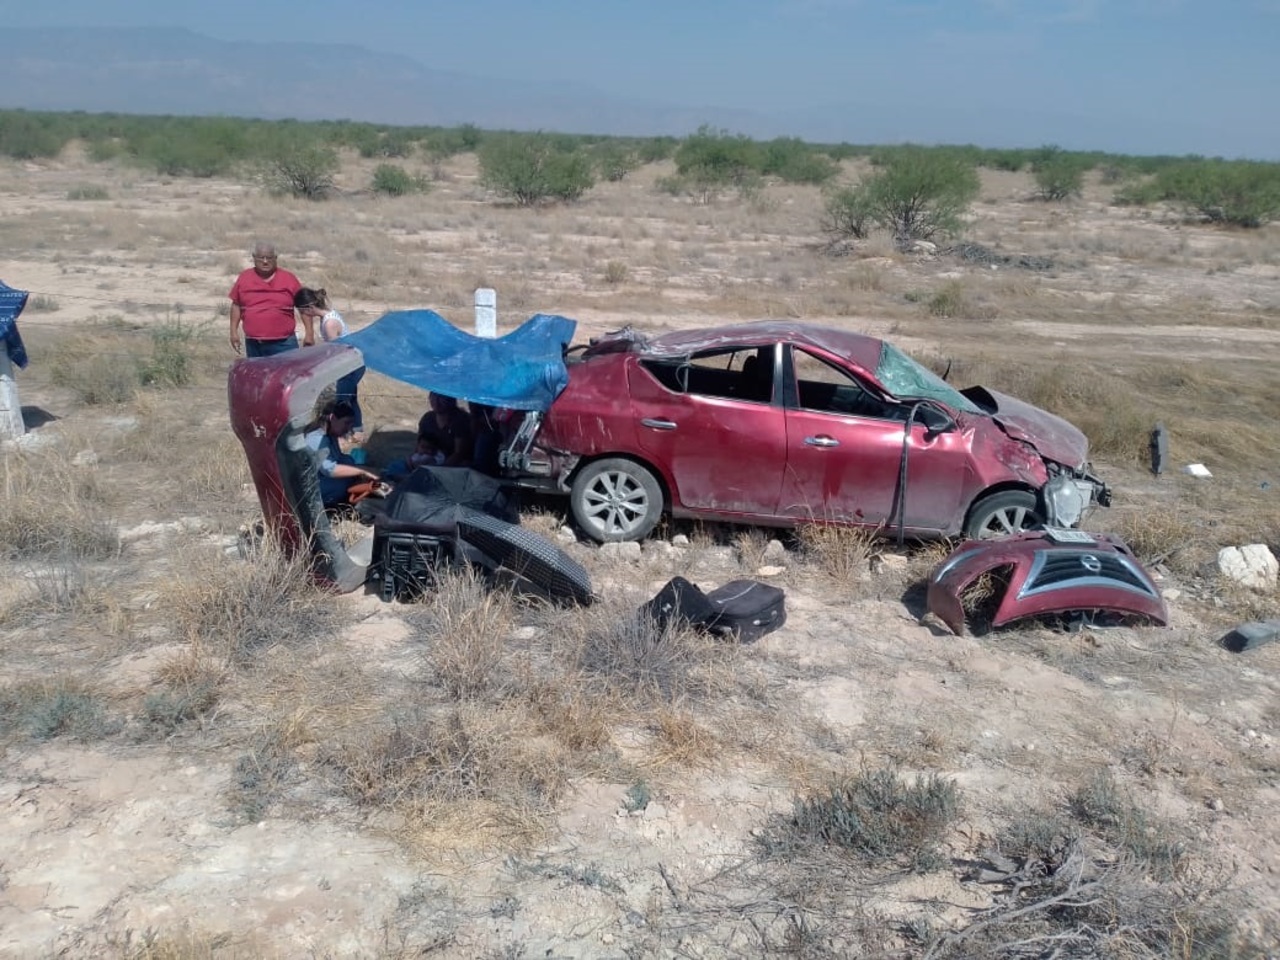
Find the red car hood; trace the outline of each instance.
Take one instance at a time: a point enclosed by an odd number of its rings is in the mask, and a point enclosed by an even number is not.
[[[1088,453],[1088,439],[1080,430],[1066,420],[1018,399],[980,386],[963,389],[962,394],[991,416],[1009,437],[1032,444],[1044,458],[1074,468],[1084,467]]]

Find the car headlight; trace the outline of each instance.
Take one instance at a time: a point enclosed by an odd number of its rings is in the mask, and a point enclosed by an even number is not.
[[[1074,527],[1079,523],[1085,509],[1092,499],[1092,485],[1060,474],[1046,483],[1042,491],[1047,516],[1046,520],[1049,526],[1064,527]]]

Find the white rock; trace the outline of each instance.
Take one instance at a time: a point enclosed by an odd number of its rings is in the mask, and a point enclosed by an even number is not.
[[[780,540],[775,539],[771,539],[767,544],[762,556],[763,561],[778,563],[786,560],[787,554],[785,546]]]
[[[577,535],[575,530],[571,526],[563,525],[557,531],[556,536],[557,540],[563,543],[573,543],[577,542]]]
[[[768,565],[757,568],[756,575],[760,577],[773,577],[778,576],[784,573],[786,568],[780,565]]]
[[[1260,591],[1274,590],[1277,584],[1277,578],[1280,573],[1280,563],[1265,544],[1251,544],[1238,547],[1225,547],[1219,551],[1217,559],[1217,568],[1222,575],[1249,588]]]
[[[673,545],[683,547],[688,546],[690,542],[688,536],[684,534],[676,534],[671,538],[671,542]]]
[[[872,559],[872,569],[879,573],[900,572],[907,569],[909,562],[907,557],[897,554],[879,554]]]

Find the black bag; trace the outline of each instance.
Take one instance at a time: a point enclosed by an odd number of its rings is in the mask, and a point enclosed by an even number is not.
[[[705,628],[714,619],[718,611],[701,589],[683,577],[677,576],[669,581],[654,597],[640,608],[640,615],[652,620],[659,630],[665,629],[669,623],[682,623]]]
[[[732,581],[710,592],[706,597],[716,610],[716,615],[707,626],[715,633],[734,638],[741,642],[752,642],[782,626],[786,621],[785,594],[782,589],[760,581],[742,579]]]
[[[732,581],[708,594],[683,577],[675,577],[666,584],[658,594],[640,608],[641,615],[649,617],[661,629],[673,622],[681,622],[741,642],[752,642],[782,626],[786,622],[785,595],[782,589],[763,582],[745,579]]]

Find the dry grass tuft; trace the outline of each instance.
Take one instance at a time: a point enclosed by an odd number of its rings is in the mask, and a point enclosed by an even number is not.
[[[355,728],[322,746],[321,759],[335,774],[340,788],[360,805],[400,812],[409,830],[442,839],[441,832],[454,834],[447,846],[465,845],[472,839],[511,843],[535,835],[545,826],[566,785],[569,769],[564,748],[548,737],[540,736],[527,711],[515,705],[464,703],[441,709],[416,708],[377,725]]]
[[[696,766],[709,763],[719,755],[722,747],[720,739],[706,724],[700,722],[692,712],[671,707],[664,707],[657,711],[654,718],[657,734],[654,762],[658,765],[675,764],[683,766]]]
[[[0,504],[0,543],[16,557],[54,557],[85,560],[111,558],[119,553],[120,543],[116,524],[104,505],[101,479],[91,465],[79,465],[56,445],[35,450],[6,454],[3,461],[4,497]]]
[[[1136,556],[1148,566],[1166,562],[1171,569],[1186,573],[1194,572],[1199,563],[1198,551],[1194,549],[1202,543],[1205,535],[1200,523],[1188,510],[1175,506],[1163,507],[1149,506],[1140,513],[1124,514],[1115,527],[1115,531],[1133,551]]]
[[[434,677],[454,699],[469,699],[488,694],[498,696],[511,680],[506,663],[507,645],[514,628],[514,602],[509,590],[491,589],[471,567],[439,575],[433,590],[425,597],[426,609],[414,618],[419,630],[418,636],[426,645],[426,661]]]
[[[840,586],[850,588],[866,581],[869,577],[871,560],[880,552],[875,532],[862,528],[812,522],[798,527],[796,532],[805,557],[813,562],[824,575]]]
[[[245,561],[229,558],[219,550],[190,550],[182,572],[167,586],[168,596],[159,601],[172,612],[170,623],[178,638],[192,644],[202,659],[226,667],[244,666],[257,652],[275,645],[324,640],[334,635],[338,620],[333,602],[312,583],[306,551],[290,556],[271,539],[264,540],[255,555]]]
[[[579,612],[569,621],[578,667],[596,688],[634,704],[672,704],[686,701],[699,702],[728,690],[733,682],[733,664],[738,658],[737,645],[722,642],[685,624],[671,622],[662,627],[649,618],[638,615],[634,606],[624,600],[599,602]]]

